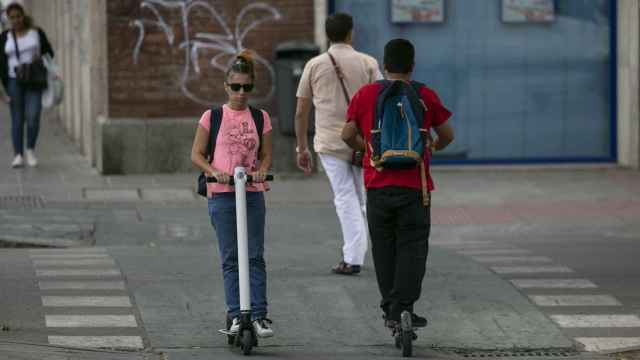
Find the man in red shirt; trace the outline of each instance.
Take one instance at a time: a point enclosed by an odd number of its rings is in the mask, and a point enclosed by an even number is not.
[[[453,128],[446,123],[451,114],[442,104],[436,93],[424,85],[419,89],[419,96],[426,106],[423,129],[433,128],[438,137],[424,152],[423,160],[425,164],[428,198],[423,199],[421,168],[417,167],[409,169],[376,169],[371,163],[371,132],[373,125],[377,97],[383,87],[381,83],[373,83],[362,87],[352,98],[347,114],[347,121],[342,133],[343,140],[353,149],[365,152],[363,163],[365,186],[367,190],[367,216],[372,246],[372,251],[378,284],[382,298],[381,305],[387,326],[393,327],[400,319],[401,312],[407,309],[411,314],[414,327],[426,326],[426,319],[413,313],[413,305],[420,297],[422,281],[425,273],[430,229],[430,193],[434,188],[429,172],[429,160],[431,151],[442,150],[453,141]],[[386,80],[410,82],[414,65],[415,51],[413,45],[406,39],[395,39],[386,43],[384,51],[384,64]]]

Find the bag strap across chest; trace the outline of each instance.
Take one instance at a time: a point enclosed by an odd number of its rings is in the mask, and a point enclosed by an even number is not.
[[[347,104],[347,106],[350,102],[350,97],[348,94],[348,92],[344,83],[344,74],[341,69],[338,65],[335,59],[331,53],[327,52],[328,55],[331,61],[337,76],[342,89],[345,100]]]

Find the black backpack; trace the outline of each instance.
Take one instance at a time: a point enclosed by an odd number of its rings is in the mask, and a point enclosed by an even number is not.
[[[208,161],[212,162],[215,150],[216,142],[221,125],[222,120],[223,110],[221,107],[211,108],[210,135],[209,142],[207,147]],[[262,145],[262,134],[264,126],[264,119],[262,111],[251,106],[249,108],[259,137],[258,156],[260,156]],[[199,176],[197,182],[197,193],[203,197],[207,197],[206,176],[203,171]]]

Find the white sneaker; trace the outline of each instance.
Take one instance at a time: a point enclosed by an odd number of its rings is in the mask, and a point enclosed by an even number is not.
[[[239,318],[235,317],[237,318],[233,318],[232,323],[232,324],[229,329],[229,332],[236,334],[239,332],[240,325]]]
[[[32,167],[33,167],[37,166],[38,162],[38,161],[33,150],[27,149],[26,152],[26,156],[27,164]]]
[[[11,165],[13,167],[11,168],[16,168],[23,167],[24,165],[24,161],[22,155],[18,154],[19,155],[16,155]]]
[[[269,325],[273,322],[272,321],[266,318],[263,318],[255,320],[253,322],[254,329],[258,337],[263,338],[273,337],[274,333],[272,329],[271,329]]]

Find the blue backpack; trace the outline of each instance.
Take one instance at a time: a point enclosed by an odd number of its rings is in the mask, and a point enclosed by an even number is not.
[[[371,134],[371,157],[374,167],[379,170],[386,169],[408,169],[418,167],[423,162],[425,151],[429,141],[428,130],[424,128],[424,118],[427,110],[419,95],[419,91],[424,85],[417,82],[411,82],[382,80],[377,82],[382,85],[376,100],[376,106]]]
[[[377,82],[382,85],[376,100],[376,106],[374,116],[374,121],[371,132],[371,141],[370,145],[372,166],[378,171],[383,171],[387,169],[405,169],[420,168],[423,199],[423,205],[426,207],[430,205],[430,194],[428,193],[426,171],[423,160],[430,155],[427,150],[431,140],[429,129],[425,128],[424,121],[427,109],[419,94],[420,90],[424,85],[417,82],[413,82],[381,80]]]

